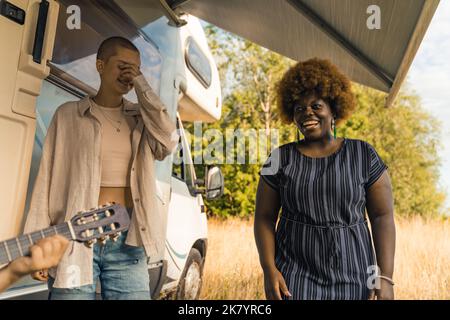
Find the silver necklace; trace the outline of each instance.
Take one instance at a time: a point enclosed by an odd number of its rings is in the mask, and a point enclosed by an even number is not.
[[[118,120],[112,119],[108,116],[107,115],[100,107],[96,104],[98,107],[98,109],[102,114],[108,121],[116,130],[118,132],[120,132],[120,128],[122,124],[122,121]],[[114,126],[114,122],[116,122],[119,124],[118,128],[115,124]],[[123,104],[122,105],[118,108],[122,108]],[[96,102],[93,99],[94,103]]]

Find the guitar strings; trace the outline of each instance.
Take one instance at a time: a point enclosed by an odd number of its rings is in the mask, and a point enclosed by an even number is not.
[[[29,251],[29,248],[37,242],[33,239],[33,235],[37,234],[41,237],[37,241],[43,239],[41,236],[41,231],[36,231],[31,233],[18,236],[18,237],[13,239],[9,239],[5,241],[0,241],[0,250],[3,249],[4,254],[2,253],[0,257],[7,257],[7,253],[4,244],[5,242],[8,247],[8,250],[11,256],[16,258],[22,256],[20,252]],[[55,231],[59,234],[64,236],[70,240],[72,240],[71,232],[68,228],[68,224],[64,223],[59,225],[42,230],[46,238],[47,238],[56,234],[46,234],[43,230]],[[29,240],[28,235],[32,238],[33,244],[29,244],[27,248],[23,248],[22,239]],[[22,250],[19,249],[16,239],[18,239]],[[11,246],[9,242],[15,245]]]
[[[41,237],[38,240],[44,239],[41,236],[41,231],[36,231],[29,234],[32,239],[33,244],[29,244],[27,248],[23,248],[22,243],[22,239],[29,240],[27,234],[21,235],[17,238],[22,250],[19,249],[16,241],[15,240],[16,238],[0,242],[0,259],[3,257],[7,257],[7,253],[3,243],[6,243],[8,247],[8,250],[12,258],[14,257],[17,258],[21,256],[21,252],[25,251],[29,251],[29,247],[35,244],[35,240],[33,240],[33,235],[38,235]],[[67,221],[66,223],[57,225],[58,226],[47,228],[42,231],[46,238],[47,238],[56,234],[50,234],[46,235],[44,231],[46,230],[54,232],[56,227],[57,234],[63,235],[70,240],[76,240],[72,239],[72,235],[68,226]],[[11,242],[15,245],[12,246],[7,242]],[[1,253],[2,250],[5,253]]]

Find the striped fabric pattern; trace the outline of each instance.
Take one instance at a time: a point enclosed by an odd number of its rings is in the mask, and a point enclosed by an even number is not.
[[[367,190],[382,174],[388,168],[371,144],[361,140],[344,138],[341,148],[328,157],[314,158],[306,156],[299,151],[295,142],[284,145],[272,151],[260,172],[261,178],[271,187],[279,192],[282,209],[276,232],[276,265],[284,277],[293,299],[367,299],[370,291],[367,285],[367,280],[373,273],[368,272],[368,267],[375,264],[375,257],[365,211]]]

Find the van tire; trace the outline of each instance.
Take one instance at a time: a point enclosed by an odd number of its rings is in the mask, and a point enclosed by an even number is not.
[[[181,276],[180,279],[176,295],[176,300],[197,300],[200,294],[202,285],[203,267],[204,261],[198,249],[192,248],[188,256],[185,267]]]

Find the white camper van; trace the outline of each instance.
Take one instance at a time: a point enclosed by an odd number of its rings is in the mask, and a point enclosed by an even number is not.
[[[207,245],[207,228],[201,192],[210,199],[220,196],[223,189],[223,178],[218,167],[209,168],[203,180],[197,179],[191,159],[188,141],[182,127],[182,121],[215,121],[221,117],[221,99],[218,75],[199,22],[193,15],[297,61],[301,61],[315,56],[329,59],[354,81],[387,93],[386,106],[392,104],[406,75],[439,3],[439,0],[392,1],[350,0],[73,0],[0,0],[0,35],[2,39],[0,50],[0,196],[0,239],[8,239],[21,232],[29,196],[35,177],[46,128],[56,107],[68,100],[74,100],[95,92],[99,82],[94,66],[96,50],[102,39],[117,34],[131,39],[141,51],[143,72],[151,85],[159,94],[180,129],[182,150],[156,164],[158,197],[167,212],[168,228],[165,259],[161,261],[148,261],[153,298],[161,292],[175,291],[178,298],[194,298],[198,296]],[[44,296],[46,287],[28,278],[3,294],[0,298]],[[131,100],[137,99],[131,93],[127,98]]]
[[[77,100],[85,96],[94,94],[99,86],[100,80],[95,68],[96,51],[101,41],[110,36],[120,35],[129,39],[140,49],[142,64],[141,70],[154,90],[159,94],[180,131],[180,146],[174,154],[155,164],[158,198],[167,212],[168,222],[165,257],[163,261],[148,261],[152,297],[156,298],[165,293],[175,294],[177,298],[196,299],[200,293],[203,267],[207,250],[207,220],[202,195],[209,199],[218,198],[223,192],[223,177],[218,167],[207,168],[204,179],[198,179],[191,158],[190,147],[182,125],[182,121],[217,121],[221,114],[221,92],[217,69],[209,50],[204,32],[198,19],[187,14],[174,23],[162,5],[148,6],[141,13],[138,6],[126,6],[127,1],[47,0],[11,0],[1,1],[0,34],[5,41],[0,50],[0,151],[0,199],[2,206],[0,213],[0,240],[8,239],[21,233],[40,159],[44,139],[48,125],[57,107],[66,101]],[[13,298],[46,299],[46,285],[27,277],[1,295],[1,299]],[[134,90],[125,97],[131,101],[137,101]],[[130,19],[130,9],[134,17],[145,16],[145,20]]]

